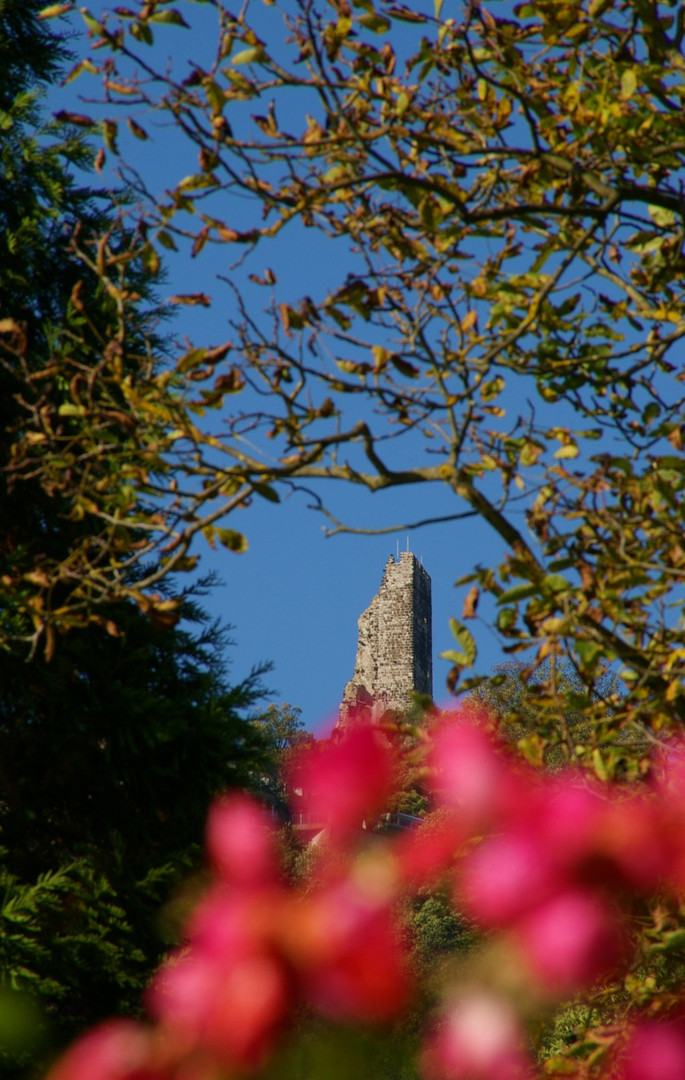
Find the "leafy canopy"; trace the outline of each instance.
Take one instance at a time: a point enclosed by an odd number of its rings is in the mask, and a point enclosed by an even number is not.
[[[157,3],[84,16],[92,47],[71,74],[104,76],[106,99],[84,122],[101,125],[111,154],[117,123],[144,139],[151,111],[172,121],[184,170],[192,153],[193,171],[166,182],[162,197],[138,177],[148,247],[158,252],[190,242],[195,258],[220,245],[235,263],[228,277],[234,338],[220,350],[185,350],[169,378],[193,388],[187,407],[200,419],[187,433],[206,508],[221,488],[276,499],[279,486],[335,479],[371,489],[441,484],[455,495],[454,518],[480,517],[506,550],[499,567],[479,565],[463,580],[489,597],[496,631],[508,652],[524,651],[534,664],[564,653],[584,684],[593,721],[590,743],[609,774],[629,766],[620,744],[607,749],[616,728],[658,729],[683,720],[683,386],[678,354],[685,327],[683,283],[683,22],[672,4],[605,2],[437,5],[297,0],[281,13],[272,5],[249,5],[239,13],[216,3],[216,38],[193,33],[200,7]],[[301,243],[300,260],[324,241],[333,256],[297,299],[282,278],[282,244]],[[619,667],[626,693],[593,713],[594,685],[608,663]],[[455,677],[475,660],[471,633],[456,621]],[[159,43],[159,34],[177,34],[188,62],[176,69]],[[554,734],[543,727],[531,752],[540,756]],[[222,408],[220,435],[206,410]],[[195,518],[181,532],[214,529]],[[346,527],[326,505],[333,531]]]
[[[197,528],[185,515],[197,501],[217,495],[221,484],[197,495],[193,468],[195,427],[185,405],[186,383],[164,367],[166,348],[159,324],[168,315],[154,296],[153,281],[159,265],[145,239],[145,226],[125,219],[131,189],[85,186],[93,166],[102,169],[82,118],[60,112],[47,121],[42,96],[70,59],[64,39],[38,14],[39,4],[10,2],[0,8],[0,457],[0,644],[30,656],[39,646],[51,657],[60,630],[95,623],[116,634],[116,623],[101,610],[115,600],[131,598],[160,625],[174,625],[183,597],[170,595],[159,585],[169,572],[195,568],[187,549]],[[218,530],[217,537],[235,552],[245,547],[239,533]],[[240,490],[226,479],[229,503]]]

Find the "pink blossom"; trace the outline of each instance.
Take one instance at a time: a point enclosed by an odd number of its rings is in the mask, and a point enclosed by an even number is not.
[[[556,993],[566,994],[590,986],[602,976],[606,976],[620,961],[625,952],[626,941],[618,911],[607,902],[591,892],[578,890],[560,894],[534,909],[518,922],[512,932],[513,939],[521,947],[529,967],[546,988]]]
[[[293,989],[289,972],[275,945],[276,928],[282,918],[286,891],[272,882],[277,872],[270,848],[271,841],[259,805],[249,806],[243,796],[234,801],[221,801],[214,810],[215,863],[219,863],[223,877],[206,892],[185,926],[189,944],[172,955],[154,979],[148,993],[148,1007],[163,1026],[181,1035],[187,1048],[207,1049],[229,1068],[252,1069],[263,1065],[292,1008]],[[246,845],[256,848],[258,864],[253,873],[242,873],[231,861],[241,847],[234,839],[242,824],[250,836]],[[217,860],[216,851],[221,850],[222,860]],[[261,844],[266,837],[270,846]]]
[[[685,1021],[679,1020],[664,1022],[645,1021],[636,1025],[630,1035],[618,1073],[620,1080],[682,1080],[685,1075]]]
[[[421,1072],[425,1080],[529,1080],[533,1075],[532,1062],[515,1012],[506,1002],[482,991],[474,991],[451,1009],[427,1043],[421,1058]]]
[[[654,798],[635,797],[619,799],[595,790],[580,777],[568,773],[533,787],[512,812],[497,834],[486,837],[476,849],[464,859],[457,890],[457,899],[476,920],[486,927],[511,927],[557,897],[585,894],[594,911],[601,904],[600,895],[612,892],[619,900],[622,894],[637,890],[650,895],[666,876],[671,847],[664,838],[658,809]]]
[[[654,797],[634,796],[627,798],[613,798],[606,803],[595,842],[595,853],[616,868],[619,881],[629,888],[648,895],[659,889],[672,873],[674,852],[666,831],[661,810]]]
[[[130,1020],[113,1020],[95,1027],[79,1038],[68,1050],[49,1074],[48,1080],[170,1080],[172,1073],[160,1063],[154,1034],[152,1030]]]
[[[277,876],[274,837],[270,818],[255,800],[241,793],[235,793],[215,800],[209,811],[206,828],[206,851],[210,863],[219,876],[226,881],[241,886],[260,886],[274,881]]]
[[[484,728],[484,721],[478,723],[473,717],[456,713],[445,717],[436,727],[432,735],[428,764],[433,774],[432,786],[439,802],[458,811],[465,824],[474,830],[499,823],[510,815],[536,784],[533,773],[517,769],[502,754],[502,749]]]
[[[685,818],[685,741],[681,738],[664,747],[663,753],[657,761],[659,767],[655,787],[660,796],[668,803],[672,811],[680,816]]]
[[[347,830],[357,828],[383,810],[396,784],[397,759],[387,739],[381,730],[373,724],[358,724],[346,732],[341,740],[308,748],[298,756],[291,772],[291,783],[302,791],[302,807],[309,820],[328,825],[332,830]]]
[[[485,927],[505,927],[510,925],[537,905],[553,896],[565,883],[557,867],[550,859],[547,852],[535,835],[522,832],[489,837],[465,859],[458,889],[457,906],[462,902],[469,914]]]
[[[536,800],[523,808],[522,822],[568,877],[577,883],[632,888],[649,893],[655,890],[668,872],[672,854],[665,838],[656,800],[642,796],[617,797],[616,791],[592,787],[587,779],[569,772],[547,783]]]
[[[264,1064],[290,1007],[291,989],[282,964],[263,950],[245,950],[229,957],[191,949],[172,958],[157,976],[149,994],[149,1006],[164,1026],[175,1032],[189,1050],[202,1049],[212,1052],[227,1067],[252,1070]]]
[[[411,889],[435,885],[451,867],[464,842],[469,839],[469,832],[457,813],[443,808],[428,816],[418,828],[404,833],[395,844],[395,855],[401,880]]]
[[[392,905],[394,896],[361,886],[349,877],[322,889],[301,906],[299,922],[294,923],[298,930],[298,941],[292,962],[299,967],[304,996],[322,1014],[339,1019],[384,1020],[396,1015],[406,1005],[409,994],[408,975]]]
[[[229,958],[261,947],[264,940],[270,940],[273,923],[277,922],[287,891],[280,886],[266,887],[261,890],[240,890],[226,886],[222,883],[215,883],[206,892],[190,915],[186,925],[186,935],[195,948]]]
[[[259,874],[242,874],[232,869],[230,861],[239,846],[233,843],[233,833],[243,820],[248,831],[254,828],[257,838],[266,835],[257,808],[246,807],[243,802],[220,804],[217,831],[222,844],[221,879],[210,888],[191,915],[186,926],[188,945],[174,954],[153,981],[147,1000],[151,1011],[164,1027],[179,1034],[190,1051],[204,1048],[230,1069],[253,1069],[262,1066],[295,1009],[304,1001],[327,1017],[383,1020],[397,1013],[407,1001],[406,972],[392,908],[396,900],[397,876],[391,859],[386,874],[371,873],[367,881],[354,863],[338,867],[337,874],[306,895],[272,882],[276,874],[268,849],[256,848],[262,860]]]
[[[661,835],[669,843],[671,855],[668,878],[673,888],[679,893],[685,892],[685,744],[682,739],[667,749],[663,756],[661,773],[655,785],[655,789],[661,809]]]

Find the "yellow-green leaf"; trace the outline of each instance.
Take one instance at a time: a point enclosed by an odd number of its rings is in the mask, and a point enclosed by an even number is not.
[[[240,51],[233,56],[231,62],[234,65],[238,65],[254,63],[258,63],[265,59],[265,54],[263,46],[259,45],[254,47],[248,48]]]
[[[243,553],[248,550],[248,544],[244,535],[232,529],[221,528],[217,528],[215,533],[221,544],[231,551],[237,553]]]
[[[106,119],[102,121],[102,129],[104,141],[107,149],[112,153],[118,154],[117,142],[118,126],[116,121]]]
[[[158,23],[178,25],[189,29],[189,25],[178,10],[169,8],[154,12],[150,17],[150,21]]]
[[[143,265],[148,272],[154,276],[159,272],[160,266],[160,261],[158,253],[152,245],[148,243],[142,250],[141,257]]]
[[[481,397],[483,401],[490,401],[497,397],[505,389],[505,381],[503,377],[499,375],[493,379],[486,381],[481,385],[480,390]]]
[[[44,8],[38,13],[37,17],[39,20],[43,20],[58,17],[74,8],[72,3],[62,3],[60,4],[53,4]]]
[[[406,91],[402,91],[398,96],[396,106],[396,111],[399,116],[404,115],[408,108],[410,103],[410,96]]]
[[[161,230],[155,235],[160,244],[167,249],[176,251],[177,249],[173,236],[164,230]]]
[[[529,467],[535,464],[535,463],[543,452],[543,448],[538,444],[528,439],[521,448],[519,456],[520,463],[524,467]]]
[[[635,69],[631,67],[625,70],[622,75],[620,80],[621,90],[621,97],[628,99],[632,97],[637,87],[637,75]]]
[[[449,623],[452,634],[460,647],[461,651],[449,650],[440,654],[441,658],[446,659],[456,666],[461,668],[474,666],[477,653],[476,643],[471,633],[464,625],[454,618],[450,618]]]
[[[389,19],[376,13],[360,15],[358,20],[361,25],[375,33],[385,33],[390,29],[391,23]]]
[[[268,501],[275,503],[280,503],[280,497],[277,491],[267,484],[254,482],[252,485],[253,490]]]
[[[216,186],[218,182],[216,177],[211,173],[206,174],[191,174],[183,178],[178,185],[178,189],[184,192],[198,190],[209,187]]]

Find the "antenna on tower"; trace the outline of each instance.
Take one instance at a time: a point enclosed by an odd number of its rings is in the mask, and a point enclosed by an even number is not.
[[[409,536],[407,533],[406,544],[406,549],[407,553],[408,553],[410,549],[409,544]]]
[[[397,539],[396,542],[396,561],[399,561],[399,539]]]

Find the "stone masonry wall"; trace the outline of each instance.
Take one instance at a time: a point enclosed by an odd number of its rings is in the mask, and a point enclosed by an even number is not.
[[[409,707],[411,690],[432,696],[432,617],[430,577],[412,553],[402,551],[398,562],[391,555],[386,564],[380,588],[370,605],[360,616],[357,654],[353,678],[346,684],[340,714],[340,722],[344,726],[352,706],[369,705],[375,717],[388,709],[403,711]]]

